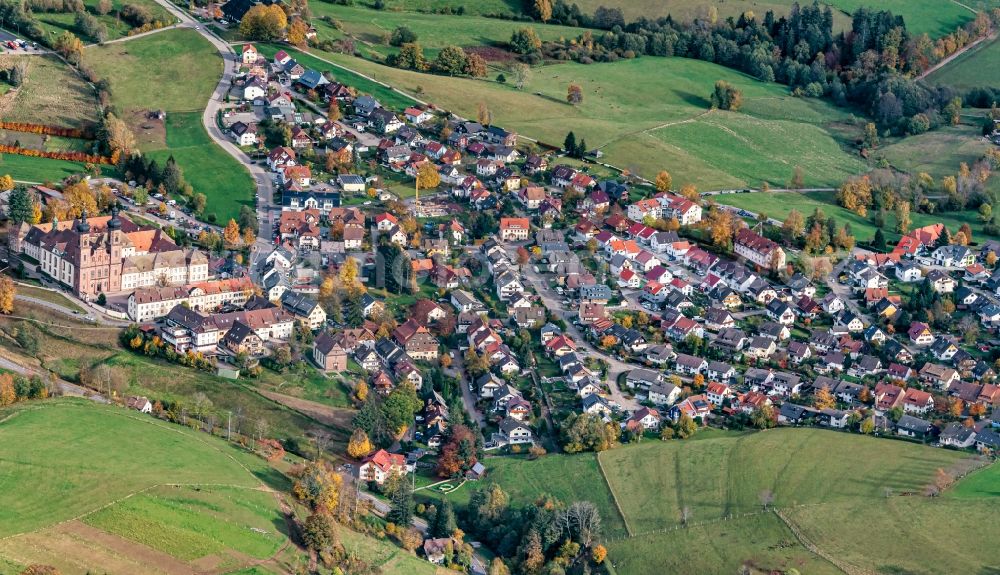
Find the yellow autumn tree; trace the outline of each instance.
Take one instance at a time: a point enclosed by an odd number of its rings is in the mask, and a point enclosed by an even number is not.
[[[0,407],[11,405],[17,401],[17,399],[13,377],[8,373],[0,374]]]
[[[347,454],[354,459],[361,459],[369,454],[373,450],[372,445],[367,435],[364,430],[359,428],[354,430],[350,439],[347,449]]]
[[[12,279],[8,276],[0,276],[0,313],[7,314],[11,314],[14,310],[14,305],[16,294],[16,286]]]
[[[74,218],[79,217],[85,212],[90,215],[97,214],[97,204],[95,196],[89,185],[85,182],[81,181],[63,190],[63,198],[68,204],[68,216]]]
[[[226,247],[231,249],[236,247],[240,244],[241,238],[239,226],[235,220],[231,218],[227,224],[223,231],[223,237]]]
[[[4,174],[6,175],[0,176],[0,191],[8,191],[14,189],[14,179],[8,174]]]
[[[437,187],[440,183],[440,175],[434,165],[429,162],[425,162],[418,169],[416,180],[419,189],[428,189]]]
[[[662,192],[667,192],[671,189],[672,183],[672,177],[668,171],[664,170],[658,173],[655,180],[655,184],[657,191]]]

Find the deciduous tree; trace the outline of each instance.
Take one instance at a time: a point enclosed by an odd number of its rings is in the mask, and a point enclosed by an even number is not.
[[[223,239],[227,248],[234,249],[240,245],[241,239],[239,227],[235,219],[231,218],[227,224],[223,231]]]
[[[578,84],[574,83],[570,83],[567,89],[567,102],[573,105],[577,105],[583,102],[583,97],[582,88]]]
[[[655,186],[658,192],[669,192],[672,186],[672,177],[668,171],[662,170],[657,175],[655,181]]]
[[[350,438],[347,450],[348,455],[355,459],[361,459],[368,455],[373,450],[373,446],[364,430],[357,428],[353,432]]]
[[[266,5],[258,4],[248,10],[241,21],[239,30],[241,35],[247,40],[266,41],[272,41],[280,39],[288,25],[286,14],[279,4]]]

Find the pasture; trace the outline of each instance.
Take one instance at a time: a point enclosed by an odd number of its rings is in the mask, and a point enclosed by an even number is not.
[[[377,11],[362,7],[346,6],[330,3],[319,3],[312,9],[316,17],[330,16],[340,23],[342,30],[335,31],[326,24],[327,37],[336,38],[338,34],[346,34],[358,39],[357,49],[384,55],[398,51],[396,47],[389,45],[386,41],[394,29],[404,25],[415,33],[426,57],[434,57],[440,49],[448,45],[467,47],[505,45],[514,31],[527,26],[532,27],[542,41],[576,37],[583,33],[584,29],[571,27],[520,22],[471,15],[459,16],[407,12]]]
[[[898,492],[919,490],[930,481],[936,469],[948,466],[962,455],[942,450],[934,450],[915,445],[813,429],[779,429],[755,434],[690,442],[646,442],[634,447],[603,452],[598,456],[633,532],[639,534],[680,523],[681,510],[688,508],[691,520],[711,520],[761,509],[760,494],[766,490],[772,492],[776,507],[789,507],[817,502],[867,500],[881,498],[886,487]]]
[[[867,242],[873,238],[876,230],[873,220],[874,214],[869,212],[868,217],[862,217],[837,205],[835,201],[835,192],[759,192],[713,196],[712,199],[718,203],[763,213],[772,218],[783,220],[791,210],[795,209],[807,217],[818,207],[829,217],[833,218],[841,225],[849,223],[854,234],[858,241]],[[944,212],[929,214],[911,211],[912,229],[942,221],[950,230],[956,230],[965,222],[971,226],[976,242],[985,237],[982,224],[976,212],[969,210],[961,212]],[[888,242],[895,243],[900,236],[895,230],[896,221],[894,213],[888,213],[883,233]]]
[[[767,513],[736,519],[696,525],[667,532],[608,542],[609,556],[618,574],[625,575],[658,575],[664,573],[740,573],[743,566],[747,567],[753,575],[761,575],[793,569],[812,575],[834,575],[842,573],[836,567],[812,553],[797,541],[790,529],[774,514]]]
[[[825,101],[791,97],[783,85],[762,83],[751,77],[711,63],[689,59],[648,57],[596,65],[566,63],[535,68],[523,90],[489,80],[446,77],[400,70],[342,54],[323,53],[326,58],[372,76],[408,93],[421,93],[421,98],[445,109],[474,119],[480,102],[487,103],[496,124],[549,144],[560,145],[569,130],[587,141],[588,148],[601,148],[606,162],[652,178],[661,168],[671,171],[677,184],[693,183],[702,189],[758,184],[762,173],[754,167],[766,166],[763,175],[785,182],[803,157],[815,165],[805,166],[807,185],[830,185],[867,168],[853,152],[846,149],[848,135],[859,131],[848,110],[835,107]],[[743,91],[744,105],[739,113],[710,112],[708,99],[716,80],[727,80]],[[583,88],[584,101],[574,107],[564,102],[568,84],[576,82]],[[752,160],[741,155],[751,152],[762,154]]]
[[[1000,38],[984,42],[953,60],[927,77],[928,81],[935,84],[951,86],[960,90],[965,90],[977,87],[987,87],[1000,85]]]
[[[156,138],[145,141],[143,150],[162,165],[172,154],[196,193],[201,192],[207,196],[206,213],[215,213],[222,223],[238,215],[241,204],[251,205],[254,191],[253,179],[243,165],[210,139],[201,122],[202,113],[217,84],[222,72],[222,60],[212,45],[194,30],[179,29],[159,33],[133,41],[94,48],[88,51],[85,60],[101,77],[110,80],[113,102],[123,117],[141,116],[143,111],[163,110],[167,112],[165,146]]]
[[[995,524],[1000,507],[1000,499],[962,501],[950,498],[892,497],[870,502],[843,502],[801,507],[789,510],[786,515],[808,539],[814,542],[825,552],[861,570],[880,573],[913,573],[940,575],[955,573],[994,573],[1000,564],[1000,549],[993,543],[992,531],[984,526]]]
[[[224,484],[246,488],[257,488],[261,483],[250,471],[266,467],[263,461],[246,456],[222,441],[200,433],[117,408],[98,406],[84,400],[54,400],[20,405],[4,410],[0,431],[0,476],[5,487],[0,493],[0,538],[36,531],[61,521],[90,514],[128,495],[163,484]]]
[[[245,166],[212,141],[203,127],[201,112],[170,112],[166,119],[166,148],[149,149],[145,152],[162,166],[172,155],[182,169],[187,182],[191,184],[195,192],[205,193],[207,197],[205,214],[215,213],[221,223],[238,216],[241,205],[253,206],[254,183]]]
[[[221,77],[223,63],[215,48],[196,31],[188,29],[174,29],[127,42],[89,48],[84,53],[84,63],[95,71],[98,77],[110,81],[113,103],[121,113],[131,110],[164,110],[169,113],[180,111],[202,111]]]
[[[100,120],[95,91],[71,68],[53,56],[21,58],[28,62],[28,72],[26,80],[22,86],[0,97],[0,114],[6,121],[38,123],[69,128],[95,128]],[[0,70],[10,69],[18,58],[11,56],[0,56]]]
[[[911,566],[902,559],[907,546],[888,551],[889,544],[921,538],[920,533],[965,533],[959,525],[964,504],[973,504],[958,497],[995,497],[996,467],[975,472],[942,498],[901,497],[905,493],[922,491],[939,469],[951,469],[965,454],[907,443],[808,428],[785,428],[756,433],[702,432],[693,440],[664,442],[649,440],[597,454],[549,455],[535,461],[506,458],[487,458],[488,482],[495,482],[508,491],[514,504],[525,504],[548,492],[565,501],[590,500],[600,508],[608,547],[617,572],[624,575],[676,572],[707,573],[735,572],[745,564],[754,574],[794,568],[803,573],[839,573],[835,566],[807,549],[778,515],[762,509],[761,492],[773,494],[773,505],[783,510],[797,529],[817,534],[808,538],[822,550],[838,558],[850,542],[849,563],[861,566],[882,560],[887,553],[895,564]],[[896,527],[877,537],[880,545],[871,551],[863,543],[871,533],[864,520],[870,508],[879,522],[900,521],[911,510],[920,516],[914,527]],[[929,565],[927,573],[946,573],[952,551],[934,560],[934,550],[949,543],[943,541],[919,556]],[[972,512],[978,519],[962,525],[980,526],[999,504],[994,498],[984,510]],[[993,551],[962,560],[961,565],[992,564]],[[465,503],[472,490],[468,484],[447,497],[459,504]],[[616,499],[628,523],[628,533],[615,507]],[[686,508],[688,527],[683,526],[682,515]],[[832,520],[824,512],[828,509],[837,514]]]
[[[616,7],[621,8],[627,21],[642,17],[658,18],[670,15],[682,21],[706,15],[708,6],[716,6],[720,22],[731,16],[735,18],[747,11],[751,11],[761,19],[768,10],[773,10],[777,16],[787,15],[795,0],[718,0],[710,3],[697,0],[577,0],[578,4],[583,12],[592,14],[599,6]],[[828,0],[819,3],[830,5],[833,10],[835,31],[850,29],[850,15],[860,7],[865,6],[888,10],[903,16],[908,30],[914,34],[928,33],[932,38],[942,36],[974,18],[973,12],[956,3],[927,0],[883,0],[877,3],[861,0]],[[978,2],[987,6],[996,3],[991,0]],[[974,1],[970,6],[979,8]]]

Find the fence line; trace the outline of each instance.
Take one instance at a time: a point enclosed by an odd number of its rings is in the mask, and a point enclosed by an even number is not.
[[[600,458],[600,451],[595,455],[601,475],[605,482],[612,497],[615,507],[621,518],[630,537],[635,536],[629,524],[626,516],[623,510],[615,492],[611,485]]]

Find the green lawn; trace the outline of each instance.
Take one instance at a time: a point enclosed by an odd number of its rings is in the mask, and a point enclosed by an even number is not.
[[[858,241],[871,241],[876,229],[872,220],[873,214],[869,213],[868,217],[864,218],[835,204],[835,192],[811,192],[799,193],[753,192],[755,193],[719,195],[711,197],[718,203],[764,213],[768,216],[780,220],[784,219],[791,210],[795,209],[807,217],[819,206],[828,217],[833,217],[840,224],[849,223]],[[974,233],[974,239],[978,241],[985,236],[977,213],[970,211],[929,214],[911,212],[912,228],[939,222],[945,223],[951,230],[956,230],[964,223],[969,223]],[[899,234],[895,233],[895,216],[889,213],[883,233],[890,243],[898,240]]]
[[[956,573],[996,573],[1000,562],[1000,549],[994,543],[996,531],[987,527],[995,524],[1000,508],[1000,500],[960,501],[944,497],[931,499],[920,497],[894,497],[867,502],[846,502],[801,507],[789,511],[787,515],[801,530],[803,534],[827,553],[858,568],[858,572],[941,575]]]
[[[958,483],[954,488],[946,493],[950,497],[961,499],[978,499],[995,498],[1000,496],[1000,467],[994,463],[989,467],[974,472]]]
[[[92,48],[85,51],[84,62],[96,72],[99,77],[110,81],[114,105],[121,110],[164,110],[168,112],[202,110],[215,88],[221,75],[223,63],[216,49],[196,31],[189,29],[174,29],[131,41]]]
[[[968,89],[976,87],[997,86],[1000,82],[1000,38],[985,42],[958,57],[926,78],[932,83],[951,86],[960,89]]]
[[[760,509],[759,494],[765,489],[773,492],[775,505],[782,507],[830,501],[859,501],[881,497],[885,486],[897,491],[918,490],[930,480],[937,468],[946,467],[961,456],[955,453],[902,443],[813,429],[780,429],[762,433],[692,442],[645,442],[639,446],[603,452],[599,458],[634,533],[643,533],[679,523],[681,510],[687,506],[694,520],[709,520]]]
[[[48,402],[18,405],[0,412],[0,486],[0,537],[34,531],[64,520],[94,511],[117,499],[152,486],[171,482],[200,484],[221,483],[247,487],[259,486],[260,482],[244,465],[265,468],[264,461],[245,456],[222,441],[199,433],[118,408],[104,407],[83,400],[54,400]]]
[[[195,193],[205,193],[208,200],[205,214],[214,213],[222,223],[238,215],[240,205],[252,205],[255,184],[246,168],[210,139],[201,122],[202,112],[215,88],[222,71],[222,61],[214,47],[194,30],[181,29],[167,31],[129,42],[106,45],[89,51],[85,58],[98,74],[111,82],[114,104],[124,112],[161,109],[167,111],[165,148],[162,144],[150,144],[143,150],[162,164],[172,154],[184,172],[185,179],[193,186]]]
[[[837,108],[825,101],[790,97],[785,86],[763,83],[751,77],[714,64],[691,59],[646,57],[607,64],[588,65],[567,63],[536,68],[523,91],[488,80],[444,77],[391,68],[343,54],[324,54],[329,59],[375,77],[411,94],[421,87],[423,99],[467,117],[475,117],[480,102],[486,102],[499,125],[552,145],[561,145],[569,130],[587,141],[588,148],[601,147],[608,162],[652,178],[661,168],[671,171],[677,184],[691,182],[703,189],[758,184],[763,176],[783,183],[791,176],[794,166],[806,160],[805,179],[811,185],[831,185],[866,168],[853,151],[847,149],[859,128],[852,125],[850,110]],[[744,92],[744,106],[740,113],[708,112],[711,87],[719,79],[731,82]],[[583,87],[584,103],[574,107],[565,103],[566,86],[573,81]]]
[[[842,573],[831,564],[813,554],[799,543],[789,528],[774,514],[763,514],[732,520],[696,525],[659,534],[614,541],[608,544],[609,556],[617,572],[623,575],[658,575],[664,573],[740,573],[743,566],[748,567],[753,575],[762,575],[770,573],[786,573],[790,569],[797,569],[799,573],[814,575],[833,575]]]
[[[108,32],[107,40],[112,40],[126,36],[132,28],[129,24],[117,17],[117,13],[124,5],[129,4],[141,6],[147,9],[156,20],[172,23],[176,20],[165,9],[152,0],[112,0],[112,11],[102,16],[97,14],[96,9],[99,0],[85,0],[83,3],[88,11],[106,26]],[[86,43],[97,42],[97,38],[87,37],[75,26],[75,14],[71,12],[63,13],[54,13],[38,12],[33,15],[40,23],[42,28],[52,41],[67,29],[78,36]]]
[[[273,555],[285,539],[285,535],[275,529],[276,525],[284,526],[282,517],[276,506],[275,495],[262,491],[221,487],[198,488],[186,487],[161,487],[128,499],[87,516],[84,520],[89,525],[148,546],[185,561],[192,561],[206,556],[223,554],[230,549],[261,560]]]
[[[202,112],[169,112],[166,121],[166,148],[150,149],[145,152],[163,165],[172,154],[181,167],[185,178],[192,186],[195,192],[205,193],[207,197],[206,214],[215,213],[221,223],[238,216],[241,205],[253,206],[254,182],[246,167],[210,139],[202,123]]]
[[[25,156],[13,154],[0,154],[0,173],[9,174],[16,180],[22,181],[43,183],[48,182],[57,183],[69,176],[84,173],[84,164],[70,161]],[[101,166],[102,173],[107,176],[114,176],[114,168],[110,166]]]

